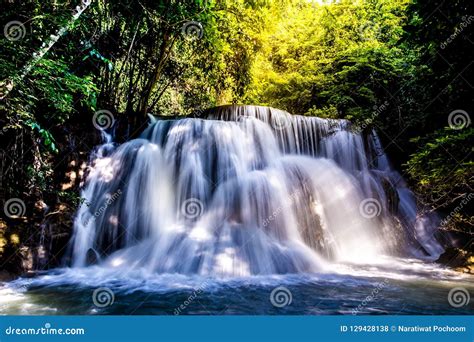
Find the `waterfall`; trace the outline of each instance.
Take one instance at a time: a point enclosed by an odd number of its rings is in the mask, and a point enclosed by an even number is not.
[[[156,273],[174,273],[207,275],[215,277],[314,272],[322,271],[333,262],[369,263],[381,257],[392,256],[434,260],[444,251],[436,239],[436,218],[420,215],[414,196],[401,177],[390,165],[375,131],[365,136],[353,129],[349,121],[297,116],[273,108],[253,106],[224,106],[207,111],[202,118],[164,119],[154,120],[139,138],[112,148],[110,144],[93,160],[83,193],[85,199],[76,216],[71,244],[73,267],[84,267],[95,262],[107,267],[139,268]]]

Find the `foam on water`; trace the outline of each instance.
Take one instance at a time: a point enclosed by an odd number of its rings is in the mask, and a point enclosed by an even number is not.
[[[412,260],[390,258],[380,260],[374,264],[336,263],[327,272],[277,275],[259,275],[226,278],[195,275],[167,274],[152,274],[146,269],[123,270],[101,266],[57,269],[36,277],[19,279],[0,287],[0,314],[174,314],[175,309],[191,298],[198,298],[193,307],[184,309],[183,313],[221,314],[224,307],[226,314],[266,314],[271,313],[304,314],[353,314],[354,308],[366,314],[384,314],[417,313],[426,314],[426,304],[430,307],[430,314],[443,314],[450,313],[461,314],[472,313],[472,307],[454,308],[449,305],[448,294],[453,287],[463,287],[472,293],[474,289],[472,276],[465,275],[443,268],[438,265]],[[272,290],[283,287],[291,294],[294,304],[278,312],[271,304],[270,299]],[[97,288],[113,292],[114,304],[106,307],[94,306],[94,292]],[[358,306],[377,290],[378,296],[365,304],[361,310]]]

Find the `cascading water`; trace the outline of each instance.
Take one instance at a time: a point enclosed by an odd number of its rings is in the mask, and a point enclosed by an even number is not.
[[[472,278],[433,263],[443,250],[436,238],[436,216],[421,216],[414,197],[401,178],[390,166],[375,133],[361,135],[346,121],[293,116],[280,110],[251,106],[228,106],[209,110],[202,117],[173,120],[154,120],[141,137],[118,146],[109,139],[93,153],[91,167],[83,193],[84,201],[76,216],[68,266],[48,271],[33,278],[23,278],[0,286],[0,314],[312,314],[472,314],[472,306],[450,306],[449,298],[452,288],[474,291]],[[282,289],[294,299],[285,306],[275,304],[273,293]]]
[[[83,195],[87,201],[80,207],[75,221],[72,245],[72,267],[83,267],[95,262],[109,268],[144,269],[154,273],[177,273],[219,277],[293,273],[312,273],[324,270],[332,262],[345,261],[367,263],[383,256],[399,256],[433,260],[444,250],[434,237],[436,226],[430,218],[419,216],[414,197],[397,172],[391,169],[375,132],[365,136],[352,130],[348,121],[295,116],[277,109],[253,106],[226,106],[209,111],[204,119],[156,120],[146,129],[141,138],[126,143],[99,156],[93,163]]]

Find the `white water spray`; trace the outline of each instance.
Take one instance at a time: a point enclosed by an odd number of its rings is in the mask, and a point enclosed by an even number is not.
[[[404,256],[435,260],[443,250],[434,237],[436,228],[427,217],[419,217],[413,194],[407,189],[400,175],[391,169],[375,132],[367,137],[350,131],[350,123],[346,121],[295,116],[272,108],[252,106],[227,106],[211,110],[205,119],[158,120],[152,123],[142,136],[98,157],[93,163],[83,195],[87,201],[79,209],[75,223],[72,245],[72,263],[76,268],[97,262],[109,268],[144,269],[154,273],[177,273],[221,277],[292,273],[318,272],[332,261],[369,262],[383,256]]]

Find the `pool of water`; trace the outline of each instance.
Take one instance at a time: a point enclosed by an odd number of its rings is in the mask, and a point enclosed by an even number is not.
[[[359,265],[343,264],[333,265],[329,271],[317,274],[297,274],[220,279],[172,274],[150,274],[143,270],[104,268],[97,266],[78,269],[56,269],[32,278],[22,278],[11,282],[0,284],[0,314],[15,315],[60,315],[64,314],[107,315],[231,315],[239,314],[258,315],[315,315],[338,314],[352,315],[361,314],[420,314],[424,315],[439,314],[460,315],[474,313],[474,277],[451,271],[434,264],[427,264],[414,260],[391,260],[374,265]]]

